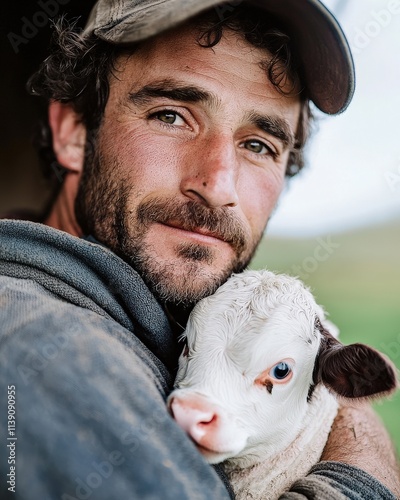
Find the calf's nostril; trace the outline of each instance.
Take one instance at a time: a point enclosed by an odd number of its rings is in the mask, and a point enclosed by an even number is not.
[[[187,401],[183,401],[177,398],[173,398],[170,403],[171,412],[174,418],[180,427],[187,432],[189,436],[197,442],[199,442],[205,435],[215,431],[216,423],[218,419],[217,411],[214,410],[203,408],[199,405],[194,405],[192,400],[189,404]]]
[[[205,417],[202,418],[201,421],[198,422],[199,425],[207,425],[215,423],[217,420],[217,415],[215,414],[210,414],[209,416]]]

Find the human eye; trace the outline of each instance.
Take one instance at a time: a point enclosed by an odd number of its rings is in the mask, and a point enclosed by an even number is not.
[[[262,141],[256,139],[252,139],[244,142],[242,147],[254,154],[261,156],[270,156],[275,158],[279,155],[273,148]]]
[[[157,120],[167,125],[180,126],[185,126],[185,121],[180,114],[172,110],[166,110],[159,111],[152,113],[149,117],[150,119]]]

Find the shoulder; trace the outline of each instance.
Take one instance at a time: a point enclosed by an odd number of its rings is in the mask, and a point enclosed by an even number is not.
[[[119,371],[122,380],[129,377],[145,386],[150,393],[163,398],[170,385],[169,374],[158,360],[134,334],[114,320],[98,307],[100,314],[95,310],[81,307],[62,299],[33,280],[0,276],[0,323],[2,327],[0,335],[4,360],[9,366],[14,358],[19,378],[25,384],[36,377],[64,365],[75,371],[83,370],[88,375],[90,365],[98,370],[102,366],[102,377],[105,381],[117,365],[126,369]]]

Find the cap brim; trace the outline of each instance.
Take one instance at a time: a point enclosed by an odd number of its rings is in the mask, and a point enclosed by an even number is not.
[[[294,43],[302,68],[302,76],[307,88],[307,95],[322,112],[329,114],[337,114],[343,112],[351,101],[355,87],[355,79],[354,66],[349,46],[344,34],[334,16],[317,0],[247,0],[247,2],[265,10],[284,23]],[[187,0],[163,2],[148,0],[139,5],[135,1],[125,5],[123,16],[119,11],[113,12],[113,6],[105,0],[96,3],[85,29],[85,33],[93,32],[100,38],[113,43],[132,43],[141,41],[172,28],[202,12],[212,7],[222,6],[219,0]]]
[[[296,46],[303,69],[303,77],[306,82],[310,98],[319,109],[328,114],[335,114],[345,111],[353,96],[355,88],[355,74],[354,65],[350,49],[344,33],[334,16],[317,0],[286,0],[282,1],[252,0],[255,5],[265,8],[268,4],[268,11],[285,22],[288,28]]]

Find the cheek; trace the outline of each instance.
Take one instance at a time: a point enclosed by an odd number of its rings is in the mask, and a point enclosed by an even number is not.
[[[177,180],[178,168],[180,163],[176,148],[171,148],[161,136],[156,137],[148,130],[144,129],[139,123],[130,124],[119,122],[114,122],[113,127],[102,129],[101,140],[101,152],[107,164],[118,166],[120,176],[131,181],[133,187],[139,190],[144,182],[143,186],[147,191],[150,186],[161,186],[165,188],[175,186]]]
[[[252,176],[241,177],[240,202],[242,210],[252,229],[254,234],[259,234],[265,227],[270,217],[284,186],[284,170],[278,170],[271,172],[262,172]]]

